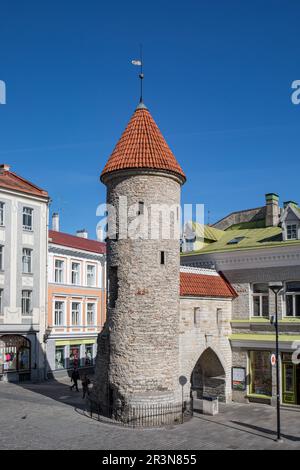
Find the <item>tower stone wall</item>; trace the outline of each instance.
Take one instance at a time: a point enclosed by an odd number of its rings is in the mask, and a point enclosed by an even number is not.
[[[178,232],[180,213],[179,206],[182,180],[176,175],[166,172],[145,169],[137,171],[122,171],[111,175],[104,180],[107,187],[107,203],[117,208],[121,197],[126,197],[128,208],[143,203],[144,220],[148,220],[148,237],[133,239],[129,238],[123,239],[120,232],[116,240],[107,240],[107,262],[109,284],[108,295],[107,323],[98,341],[98,354],[96,363],[95,390],[100,404],[111,407],[123,405],[165,404],[174,403],[178,400],[179,384],[179,282],[180,250]],[[170,236],[166,240],[161,230],[156,231],[158,238],[152,240],[153,231],[162,227],[157,204],[161,206],[163,210],[170,209]],[[120,231],[119,218],[117,218],[117,232]]]

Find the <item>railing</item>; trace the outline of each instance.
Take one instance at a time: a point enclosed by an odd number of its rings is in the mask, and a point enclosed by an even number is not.
[[[126,405],[118,407],[102,407],[99,403],[88,397],[87,401],[88,405],[88,416],[97,420],[128,427],[159,427],[180,424],[188,420],[192,417],[192,406],[187,407],[186,404],[150,404],[133,406],[135,405]]]

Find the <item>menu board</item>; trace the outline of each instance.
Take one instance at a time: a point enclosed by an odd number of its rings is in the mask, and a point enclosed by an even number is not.
[[[232,388],[233,390],[244,391],[246,390],[246,368],[242,367],[232,367]]]

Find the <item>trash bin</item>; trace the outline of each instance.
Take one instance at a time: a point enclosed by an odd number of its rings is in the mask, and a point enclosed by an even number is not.
[[[218,397],[211,396],[205,395],[207,396],[203,396],[203,414],[213,416],[219,413],[219,406]]]

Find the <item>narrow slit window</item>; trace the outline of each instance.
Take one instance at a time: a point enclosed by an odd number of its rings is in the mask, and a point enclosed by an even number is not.
[[[165,265],[165,253],[166,252],[162,251],[160,253],[160,263],[161,265]]]
[[[144,213],[144,203],[143,201],[139,201],[138,206],[138,215],[143,215]]]

